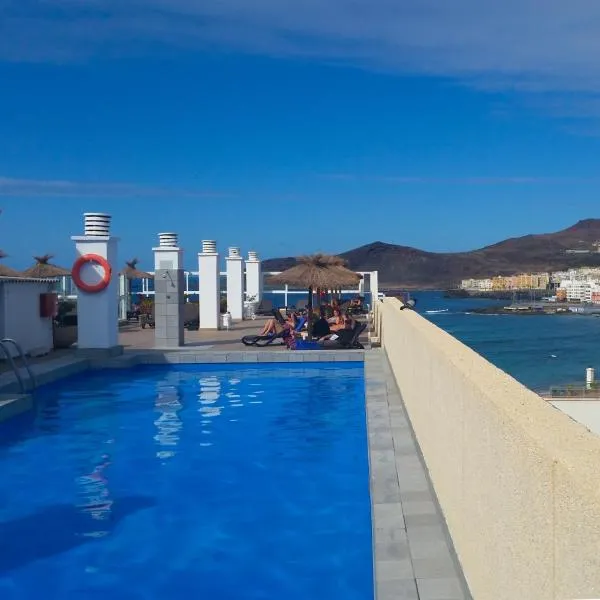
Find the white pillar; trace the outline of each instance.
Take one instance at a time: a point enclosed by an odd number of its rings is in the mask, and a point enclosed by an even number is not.
[[[226,259],[227,291],[227,311],[230,313],[233,320],[243,320],[244,284],[244,262],[239,248],[231,247],[229,250],[229,255]]]
[[[117,260],[118,238],[110,236],[111,215],[103,213],[84,213],[84,235],[70,237],[75,242],[77,258],[90,254],[98,255],[106,260],[112,269],[109,285],[104,289],[95,293],[90,293],[77,289],[78,346],[79,350],[98,349],[108,350],[118,346],[118,283]],[[90,261],[81,268],[80,275],[83,282],[92,285],[97,283],[105,276],[102,267]]]
[[[591,389],[593,386],[595,382],[595,369],[590,367],[586,369],[586,385],[587,389]]]
[[[262,282],[262,272],[261,261],[259,260],[257,252],[253,251],[249,251],[246,263],[246,294],[248,298],[253,297],[256,302],[260,302],[262,299],[262,293],[263,289]]]
[[[120,274],[119,277],[118,294],[119,292],[119,316],[120,320],[127,320],[127,312],[131,310],[131,305],[130,282],[124,274]]]
[[[372,305],[374,306],[378,300],[379,287],[378,284],[378,271],[372,271],[370,275],[370,287],[372,298]]]
[[[359,282],[358,295],[362,297],[364,297],[365,290],[364,292],[365,285],[364,274],[363,276]]]
[[[219,257],[216,246],[215,240],[202,240],[202,252],[198,254],[199,288],[199,329],[219,329],[220,319],[220,282]]]
[[[154,300],[155,318],[155,346],[159,348],[172,347],[179,347],[184,345],[184,326],[183,313],[185,282],[183,267],[183,251],[178,245],[178,235],[174,233],[159,233],[159,246],[152,249],[155,256],[154,284],[155,290]]]

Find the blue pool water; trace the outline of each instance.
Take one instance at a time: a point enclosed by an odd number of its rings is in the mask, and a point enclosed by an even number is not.
[[[37,412],[0,425],[0,599],[5,600],[180,600],[370,600],[373,596],[371,532],[363,366],[337,363],[333,365],[306,365],[296,368],[268,366],[144,366],[124,371],[95,372],[41,389]]]

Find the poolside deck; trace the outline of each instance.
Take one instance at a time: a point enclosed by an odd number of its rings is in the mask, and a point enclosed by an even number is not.
[[[259,317],[254,321],[244,321],[236,323],[228,330],[211,330],[185,331],[185,344],[184,348],[209,349],[227,351],[245,350],[250,351],[254,350],[273,351],[285,351],[285,347],[279,343],[260,348],[246,347],[240,341],[243,336],[250,335],[258,335],[263,328],[267,319],[266,317]],[[142,330],[138,323],[132,322],[121,327],[119,338],[119,343],[127,350],[143,350],[155,348],[155,342],[154,329],[146,328]],[[178,348],[170,348],[174,351]]]

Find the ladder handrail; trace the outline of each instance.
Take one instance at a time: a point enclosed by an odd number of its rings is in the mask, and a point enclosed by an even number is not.
[[[24,382],[15,363],[11,353],[4,342],[0,340],[0,348],[4,354],[8,361],[17,379],[22,394],[26,394],[26,390],[25,387]]]
[[[34,375],[31,369],[28,361],[22,348],[19,343],[15,340],[11,338],[5,338],[0,341],[4,344],[12,344],[16,349],[20,357],[32,383],[32,389],[36,389],[36,380]]]

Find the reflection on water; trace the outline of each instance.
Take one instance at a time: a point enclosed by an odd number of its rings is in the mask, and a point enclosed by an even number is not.
[[[198,410],[204,418],[202,421],[203,427],[200,433],[204,436],[210,436],[212,432],[210,427],[212,423],[211,419],[220,415],[223,408],[222,406],[213,406],[220,399],[221,393],[221,384],[218,377],[214,376],[204,377],[199,379],[200,392],[198,394],[198,401],[201,406]],[[198,444],[203,447],[211,447],[213,442],[208,439],[204,439]]]
[[[161,414],[154,423],[158,430],[153,439],[162,447],[168,447],[168,450],[161,449],[156,452],[156,457],[162,459],[172,458],[176,453],[174,448],[179,442],[179,432],[182,428],[183,424],[177,413],[183,408],[181,401],[181,394],[178,388],[178,373],[171,373],[167,380],[159,383],[157,387],[157,394],[155,404],[155,409]]]
[[[111,508],[113,504],[108,485],[108,479],[105,472],[111,463],[110,455],[103,455],[100,463],[95,466],[91,473],[81,476],[77,481],[79,495],[80,495],[83,501],[76,506],[80,511],[89,515],[93,520],[105,522],[105,527],[92,531],[82,532],[82,535],[89,537],[103,537],[109,533],[108,525],[111,515]]]

